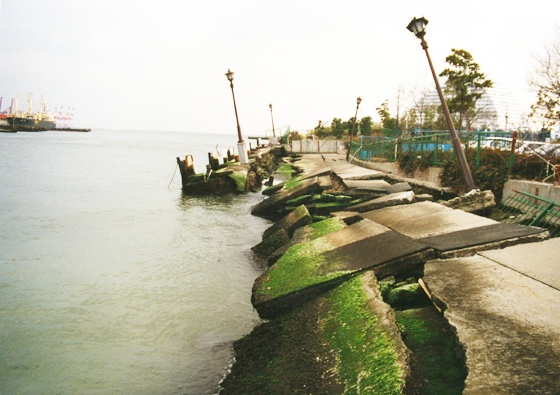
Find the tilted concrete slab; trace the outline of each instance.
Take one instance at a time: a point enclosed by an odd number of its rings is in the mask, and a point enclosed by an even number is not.
[[[412,191],[396,193],[384,196],[364,202],[351,206],[346,209],[348,211],[353,211],[362,213],[371,211],[372,210],[378,210],[387,207],[408,204],[412,203],[415,195]]]
[[[277,232],[281,229],[285,229],[290,237],[293,235],[294,231],[298,228],[306,225],[311,222],[311,217],[305,205],[301,205],[284,217],[276,222],[270,227],[266,229],[263,233],[262,239],[264,240],[270,236]]]
[[[318,181],[318,183],[321,189],[326,190],[331,189],[333,185],[332,182],[330,175],[322,175],[324,176],[319,176],[317,177]]]
[[[396,193],[408,191],[411,191],[412,189],[411,185],[407,182],[400,182],[395,184],[391,184],[388,190],[389,193]]]
[[[501,248],[513,245],[536,242],[548,238],[548,232],[541,228],[505,223],[496,223],[494,224],[448,233],[417,239],[428,245],[434,249],[440,258],[451,258],[472,255],[479,251]]]
[[[363,218],[358,212],[344,211],[336,211],[338,212],[334,212],[330,213],[331,217],[336,217],[342,219],[347,225],[351,225],[358,222],[362,220]]]
[[[386,174],[382,172],[357,166],[347,162],[344,155],[330,154],[325,154],[323,155],[326,165],[330,167],[338,176],[344,180],[374,179],[384,177]]]
[[[300,158],[292,163],[293,166],[301,169],[304,176],[313,177],[319,175],[329,174],[331,170],[326,164],[321,154],[305,154]]]
[[[347,188],[352,189],[372,191],[385,193],[389,193],[389,190],[391,186],[387,181],[383,180],[350,180],[348,179],[343,181]]]
[[[266,272],[254,282],[252,297],[253,305],[261,317],[267,319],[280,315],[328,290],[364,270],[373,270],[379,278],[411,269],[433,257],[433,250],[421,243],[368,220],[363,220],[355,224],[340,230],[333,232],[309,242],[293,246]]]
[[[389,207],[378,210],[362,213],[363,217],[379,223],[407,236],[414,238],[422,238],[463,230],[475,228],[488,225],[496,224],[499,222],[483,217],[479,216],[459,210],[448,208],[436,203],[426,201],[412,204],[394,207]]]
[[[236,362],[222,384],[220,394],[338,394],[352,393],[373,394],[401,394],[409,373],[408,358],[409,354],[397,327],[395,314],[390,307],[382,300],[375,277],[370,271],[365,273],[314,299],[287,315],[260,324],[248,335],[234,343]],[[353,339],[347,343],[338,335],[342,330],[347,339]],[[348,299],[356,302],[351,304],[339,302]],[[356,369],[356,361],[361,361],[360,368]],[[346,352],[350,346],[352,352]]]
[[[303,195],[312,194],[316,192],[323,191],[319,184],[317,176],[313,178],[304,180],[299,184],[287,190],[283,189],[277,193],[264,200],[252,207],[251,211],[252,215],[263,216],[274,216],[279,209],[280,212],[283,205],[287,201]]]
[[[458,339],[465,351],[468,373],[464,394],[557,394],[560,386],[560,294],[558,290],[480,255],[467,258],[429,261],[425,266],[424,280],[439,305],[446,307],[444,315],[457,332]]]
[[[500,250],[484,251],[479,254],[491,260],[550,286],[560,291],[560,238],[554,238],[542,242],[513,246]]]

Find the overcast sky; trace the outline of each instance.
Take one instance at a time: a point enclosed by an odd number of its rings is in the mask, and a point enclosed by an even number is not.
[[[429,21],[426,38],[437,73],[446,68],[445,57],[455,48],[469,51],[484,73],[498,85],[506,88],[524,110],[535,100],[528,91],[527,80],[535,65],[534,56],[549,42],[559,39],[560,0],[535,0],[528,2],[478,1],[456,2],[452,1],[300,0],[265,1],[261,0],[156,0],[0,0],[0,95],[4,97],[3,108],[20,92],[20,109],[26,108],[27,93],[32,92],[36,104],[43,95],[52,109],[61,105],[75,107],[74,126],[97,128],[160,130],[237,134],[230,86],[224,74],[229,68],[235,72],[234,84],[241,129],[244,135],[258,135],[271,128],[269,103],[273,104],[275,127],[290,125],[292,129],[313,129],[319,119],[330,123],[333,117],[348,119],[354,115],[357,96],[363,97],[358,118],[369,115],[378,120],[375,109],[386,99],[393,99],[399,86],[408,89],[433,83],[425,56],[418,40],[405,27],[414,16],[425,16]]]

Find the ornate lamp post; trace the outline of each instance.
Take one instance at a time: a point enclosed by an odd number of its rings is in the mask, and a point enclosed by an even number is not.
[[[271,143],[271,145],[276,145],[277,141],[275,133],[274,123],[273,121],[272,104],[269,104],[270,109],[271,113],[272,126],[273,132],[273,137]]]
[[[362,100],[361,97],[358,97],[357,99],[357,103],[356,112],[353,123],[353,125],[350,137],[349,145],[347,153],[346,159],[348,162],[351,146],[353,137],[355,126],[357,119],[357,114],[359,106]]]
[[[450,132],[452,137],[452,144],[467,187],[467,192],[476,189],[467,160],[456,132],[454,126],[451,116],[436,74],[428,51],[428,45],[424,38],[425,34],[425,27],[429,22],[423,17],[419,18],[414,18],[406,28],[417,36],[421,41],[421,45],[426,54],[431,71],[442,106],[443,112]]]
[[[228,72],[225,74],[230,83],[232,94],[237,125],[238,139],[238,151],[241,164],[246,164],[249,162],[248,159],[247,148],[245,143],[243,140],[241,133],[236,105],[233,84],[233,76],[234,72],[231,72],[228,68]]]

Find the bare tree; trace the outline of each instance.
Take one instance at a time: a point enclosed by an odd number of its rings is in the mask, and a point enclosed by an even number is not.
[[[529,82],[530,86],[537,93],[537,102],[531,106],[532,111],[530,115],[531,117],[541,121],[545,127],[549,127],[560,121],[560,27],[556,28],[558,38],[552,43],[545,46],[544,53],[540,56],[536,57],[537,64],[534,72]]]
[[[400,120],[401,108],[403,104],[403,100],[405,95],[405,90],[402,85],[398,85],[398,86],[395,93],[394,101],[393,103],[396,115],[396,127],[398,128],[400,125]]]
[[[425,113],[431,104],[431,102],[429,99],[429,93],[434,89],[430,86],[422,85],[424,86],[416,86],[410,90],[409,95],[411,99],[412,103],[412,108],[415,112],[419,120],[419,124],[420,128],[425,128]]]

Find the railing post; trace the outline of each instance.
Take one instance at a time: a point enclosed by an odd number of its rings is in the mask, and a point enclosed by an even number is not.
[[[422,160],[424,156],[424,138],[423,133],[421,130],[420,143],[420,156]]]
[[[476,167],[479,167],[480,165],[480,160],[481,142],[481,135],[480,130],[477,134],[477,148],[476,163]]]
[[[435,136],[435,141],[434,158],[434,165],[437,164],[438,159],[439,145],[439,137],[437,133]]]
[[[512,143],[510,156],[509,169],[509,173],[510,177],[513,169],[514,161],[515,148],[516,144],[517,133],[515,130],[512,134]]]

